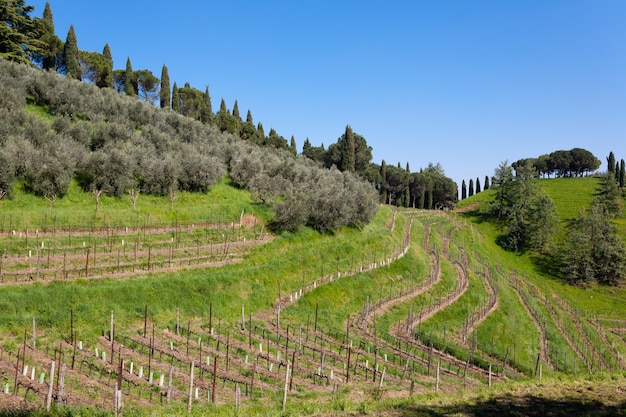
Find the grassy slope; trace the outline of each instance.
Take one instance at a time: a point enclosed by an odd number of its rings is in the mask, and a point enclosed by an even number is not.
[[[332,235],[320,235],[310,230],[283,235],[249,255],[245,263],[217,269],[183,271],[172,274],[150,274],[121,282],[113,279],[0,288],[0,332],[14,337],[4,339],[5,346],[15,346],[35,315],[51,344],[59,335],[68,336],[69,309],[74,309],[79,338],[94,338],[107,329],[110,310],[116,311],[116,323],[120,328],[137,324],[143,318],[143,306],[149,305],[151,319],[161,327],[173,326],[178,310],[195,324],[206,324],[210,304],[215,316],[232,323],[238,319],[241,304],[250,313],[269,308],[277,297],[279,283],[283,293],[297,290],[303,280],[308,284],[324,273],[347,269],[363,260],[380,258],[400,244],[406,217],[398,215],[393,233],[386,229],[392,209],[383,206],[373,222],[362,230],[344,229]],[[494,242],[499,230],[474,210],[459,218],[465,225],[454,233],[450,251],[457,254],[461,247],[469,254],[472,266],[470,290],[457,304],[441,312],[423,327],[435,333],[460,327],[460,320],[481,302],[481,284],[474,272],[487,265],[496,276],[501,307],[480,325],[475,336],[477,344],[501,359],[508,348],[515,345],[519,370],[531,370],[537,350],[538,331],[523,309],[507,281],[510,275],[525,277],[539,292],[540,299],[555,293],[584,315],[623,319],[626,289],[596,287],[581,289],[565,285],[553,277],[540,274],[531,254],[517,255],[502,251]],[[3,231],[73,225],[120,226],[157,222],[218,220],[237,218],[242,210],[265,220],[271,216],[264,207],[254,203],[248,193],[234,188],[224,180],[205,195],[180,193],[171,209],[169,199],[140,195],[137,210],[133,211],[129,196],[119,199],[103,196],[98,215],[94,214],[94,197],[72,184],[69,193],[51,208],[47,201],[24,194],[18,187],[14,199],[0,201],[0,223]],[[375,301],[377,296],[422,278],[428,267],[427,257],[420,247],[424,229],[422,221],[413,225],[413,248],[406,257],[386,268],[335,282],[310,293],[284,312],[284,321],[305,322],[319,303],[321,326],[342,332],[346,319],[361,310],[368,295]],[[596,178],[542,180],[541,184],[556,203],[562,226],[592,201],[598,182]],[[436,408],[443,401],[450,401],[439,409],[458,413],[476,411],[481,398],[454,400],[441,397],[430,403]],[[386,328],[406,316],[410,304],[396,306],[378,320],[382,328]],[[549,330],[550,343],[563,353],[570,349],[552,324]],[[426,215],[424,222],[442,222],[441,232],[432,234],[432,242],[441,246],[441,235],[454,226],[447,220],[442,221]],[[484,204],[491,198],[489,190],[464,200],[458,207]],[[444,278],[438,292],[452,286],[453,267],[444,262]],[[408,399],[392,406],[409,412],[427,412]],[[412,301],[415,307],[430,296],[424,296]],[[617,223],[625,237],[624,221]],[[538,304],[537,309],[547,315],[545,307]],[[491,396],[483,405],[489,407],[493,400]]]
[[[95,197],[90,193],[83,192],[74,180],[71,184],[67,194],[52,205],[44,199],[25,193],[19,184],[14,188],[15,198],[0,200],[0,225],[3,231],[14,229],[24,230],[48,227],[67,228],[69,224],[74,230],[78,227],[95,227],[141,225],[145,222],[202,221],[225,221],[239,218],[243,209],[247,213],[252,213],[266,221],[269,215],[266,207],[253,202],[249,193],[230,186],[229,181],[225,179],[214,186],[207,194],[179,192],[172,206],[169,199],[148,195],[140,195],[137,201],[137,208],[133,210],[130,196],[126,195],[120,198],[102,195],[97,215],[95,211]]]
[[[475,250],[493,266],[497,266],[504,276],[514,276],[527,280],[527,295],[534,294],[530,299],[533,309],[547,325],[547,337],[552,350],[550,356],[553,363],[558,362],[560,368],[572,373],[574,366],[572,358],[576,356],[557,326],[561,325],[575,342],[580,344],[580,336],[576,334],[564,310],[560,309],[555,297],[562,299],[581,317],[596,317],[608,320],[624,320],[624,301],[626,297],[626,288],[610,288],[595,286],[583,289],[563,284],[557,277],[546,273],[545,259],[529,253],[521,254],[508,253],[500,249],[494,242],[500,231],[494,224],[487,221],[481,216],[481,211],[491,199],[491,191],[486,191],[462,201],[458,208],[465,211],[462,217],[470,222],[480,233],[483,237]],[[581,208],[587,208],[595,196],[600,180],[596,178],[568,178],[560,179],[541,180],[540,184],[555,202],[561,221],[561,236],[569,220],[575,217]],[[506,314],[512,310],[520,314],[517,297],[510,289],[510,284],[504,283],[501,287],[499,299],[503,307],[485,321],[478,331],[478,340],[488,347],[490,334],[507,335],[505,323],[510,323],[511,316]],[[532,335],[534,326],[530,326],[525,317],[515,328],[520,329],[515,336],[518,346],[538,337]],[[521,366],[532,369],[531,357],[537,354],[536,341],[525,347],[534,350]],[[623,342],[613,338],[614,348],[622,354],[626,348]],[[592,341],[599,340],[596,332],[585,325],[587,334]],[[562,323],[553,323],[549,308],[553,308]],[[617,227],[622,236],[626,236],[624,229]],[[611,352],[604,353],[611,361]],[[621,226],[623,218],[616,223]],[[579,362],[577,372],[581,371]]]

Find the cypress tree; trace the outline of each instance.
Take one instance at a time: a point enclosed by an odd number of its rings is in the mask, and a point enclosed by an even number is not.
[[[303,155],[310,158],[310,154],[311,152],[312,146],[308,138],[309,137],[307,137],[304,142],[303,146],[302,155]]]
[[[171,110],[171,101],[170,80],[169,76],[168,69],[165,64],[162,67],[161,77],[160,98],[160,108]]]
[[[381,166],[381,189],[382,193],[381,198],[382,196],[381,201],[383,204],[387,204],[387,173],[386,162],[382,159]]]
[[[488,190],[490,186],[489,183],[489,177],[487,176],[485,176],[484,186],[484,190]]]
[[[47,29],[53,33],[55,31],[53,19],[53,15],[49,1],[45,3],[42,19]]]
[[[214,115],[212,109],[212,104],[208,85],[205,86],[205,91],[202,96],[202,103],[200,113],[200,120],[204,123],[212,123],[214,120]]]
[[[222,113],[228,113],[228,111],[224,98],[221,99],[221,100],[219,112]]]
[[[235,100],[233,108],[232,115],[236,117],[241,121],[242,121],[239,110],[238,105],[238,100]]]
[[[407,209],[409,207],[411,202],[410,183],[410,171],[409,164],[407,161],[406,166],[406,171],[408,175],[409,180],[406,185],[405,190],[404,205]]]
[[[295,139],[295,138],[292,134],[290,144],[290,148],[291,152],[295,155],[297,155],[297,147]]]
[[[480,193],[481,191],[481,187],[480,182],[478,177],[477,176],[476,183],[476,194]]]
[[[465,180],[462,180],[461,189],[461,200],[463,200],[467,198],[467,195],[466,184]]]
[[[73,25],[71,25],[67,35],[63,53],[65,64],[65,76],[71,79],[81,80],[81,75],[79,61],[79,51],[77,43],[77,39]]]
[[[98,78],[96,81],[96,85],[101,88],[112,88],[114,83],[113,70],[113,60],[111,51],[109,45],[105,44],[102,54],[106,63],[103,67],[101,72],[98,76]]]
[[[173,112],[177,114],[181,114],[181,106],[179,93],[178,88],[176,82],[174,82],[172,89],[172,103],[171,107]]]
[[[41,62],[43,70],[58,70],[63,61],[63,52],[64,46],[62,41],[56,36],[52,11],[49,2],[47,2],[44,9],[43,16],[41,20],[41,29],[42,34],[39,40],[44,44],[41,53]]]
[[[468,197],[470,197],[474,195],[474,188],[473,179],[471,179],[470,178],[469,183]]]
[[[252,124],[253,124],[253,118],[250,110],[248,109],[247,113],[246,122]]]
[[[433,207],[433,193],[430,189],[426,191],[426,195],[425,208],[428,209],[432,209]]]
[[[612,150],[607,158],[607,171],[614,179],[616,174],[615,169],[615,157],[613,151],[612,153]]]
[[[207,109],[210,114],[213,114],[212,107],[212,103],[211,98],[209,92],[209,87],[210,86],[206,85],[204,98]]]
[[[257,126],[257,130],[262,141],[263,143],[265,140],[265,135],[263,126],[261,122],[259,122]]]
[[[137,93],[135,89],[133,79],[134,75],[130,59],[128,56],[126,64],[124,80],[124,88],[125,94],[131,96],[135,96]]]
[[[625,170],[625,163],[624,159],[621,159],[619,175],[619,184],[622,189],[624,187],[625,175],[626,175]]]
[[[356,156],[356,149],[354,135],[351,127],[347,124],[346,128],[343,142],[341,148],[341,170],[349,172],[355,172]]]

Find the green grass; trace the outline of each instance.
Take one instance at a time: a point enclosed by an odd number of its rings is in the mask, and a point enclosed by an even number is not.
[[[574,219],[579,213],[581,208],[585,209],[588,208],[595,197],[601,181],[600,177],[586,177],[582,178],[567,178],[545,179],[538,181],[544,190],[556,204],[557,212],[562,223]]]
[[[572,287],[541,273],[530,255],[505,252],[494,243],[500,230],[476,211],[461,215],[439,216],[432,212],[399,211],[393,232],[386,229],[393,209],[383,205],[372,222],[361,229],[345,228],[331,234],[321,234],[309,229],[280,234],[272,241],[253,250],[242,263],[216,268],[185,270],[174,273],[151,273],[125,278],[0,287],[0,328],[5,346],[14,350],[36,316],[42,344],[53,346],[60,337],[68,339],[70,309],[73,313],[79,340],[95,340],[108,329],[111,310],[115,312],[116,328],[131,332],[142,322],[145,305],[157,328],[174,328],[179,310],[184,323],[191,320],[192,326],[208,325],[209,312],[227,328],[237,322],[244,304],[247,315],[270,309],[279,294],[292,293],[324,276],[354,269],[360,265],[384,258],[399,248],[409,216],[415,215],[409,253],[400,260],[377,270],[342,278],[308,293],[282,313],[283,324],[301,324],[312,320],[317,304],[319,308],[319,328],[344,333],[346,320],[360,315],[368,295],[372,302],[428,278],[428,253],[422,248],[426,224],[430,224],[429,246],[443,247],[443,238],[451,233],[450,254],[454,260],[467,255],[470,271],[470,289],[452,306],[440,312],[422,325],[422,331],[443,341],[443,327],[447,328],[447,342],[463,353],[463,344],[451,341],[470,312],[486,300],[486,291],[477,274],[488,268],[494,276],[498,290],[499,308],[484,321],[470,338],[476,340],[479,350],[475,362],[488,354],[501,361],[510,348],[509,363],[528,375],[534,370],[540,333],[508,283],[508,275],[523,277],[536,289],[529,292],[531,306],[545,318],[551,346],[559,351],[559,364],[571,373],[574,354],[556,328],[544,304],[547,294],[557,294],[581,319],[585,330],[594,343],[600,344],[598,333],[584,320],[624,318],[626,289],[595,286],[583,289]],[[122,225],[131,223],[210,220],[238,218],[242,210],[265,220],[272,218],[264,206],[257,205],[245,191],[234,189],[225,179],[205,195],[180,194],[171,211],[168,199],[140,195],[137,211],[133,211],[128,195],[122,198],[104,197],[97,218],[93,212],[93,196],[72,184],[70,192],[50,209],[47,201],[16,191],[13,199],[0,201],[2,231],[50,227],[53,218],[59,227],[71,220],[75,224]],[[299,397],[288,413],[296,415],[319,413],[376,411],[393,406],[412,411],[417,409],[413,400],[352,403],[347,396],[339,396],[335,402],[318,403],[321,394]],[[548,180],[540,182],[555,200],[562,220],[576,215],[580,204],[587,204],[592,200],[597,179],[586,178],[552,183]],[[396,305],[377,319],[378,331],[387,331],[394,324],[406,318],[411,305],[418,310],[421,303],[449,293],[456,285],[456,268],[445,260],[442,264],[442,282],[431,291],[405,303]],[[626,352],[626,344],[622,338],[607,335],[619,353]],[[262,415],[263,405],[254,401],[246,405],[251,415]],[[471,198],[485,205],[489,191]],[[203,411],[230,414],[233,410],[215,410],[208,405]],[[566,320],[565,312],[556,309],[559,320]],[[442,410],[464,410],[460,401],[457,408],[434,408]],[[581,373],[585,366],[579,360],[577,370]],[[611,352],[605,347],[601,353],[607,357]],[[569,200],[561,208],[560,198]],[[544,375],[551,375],[544,367]]]
[[[96,202],[94,195],[81,189],[75,181],[71,182],[67,194],[51,205],[46,199],[24,192],[20,183],[16,185],[13,198],[0,200],[0,231],[4,232],[12,230],[47,230],[58,228],[86,229],[104,227],[133,227],[148,224],[196,221],[229,222],[238,220],[242,213],[255,215],[266,222],[271,216],[268,207],[254,202],[248,192],[231,186],[227,178],[211,187],[208,193],[195,193],[179,192],[172,205],[169,198],[147,195],[139,195],[135,211],[129,195],[118,197],[103,195],[97,213],[95,212]]]

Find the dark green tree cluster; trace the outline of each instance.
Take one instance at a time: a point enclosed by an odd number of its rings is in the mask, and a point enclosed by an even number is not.
[[[518,165],[514,176],[512,166],[505,162],[498,166],[492,179],[493,198],[490,208],[492,215],[499,220],[502,227],[502,233],[497,242],[504,248],[511,251],[533,250],[542,254],[558,263],[561,275],[565,281],[578,285],[597,283],[608,285],[621,284],[626,276],[626,252],[623,241],[619,238],[612,220],[622,214],[622,199],[618,184],[610,173],[604,177],[596,198],[588,210],[582,209],[577,217],[567,227],[566,236],[561,243],[555,241],[559,221],[554,204],[537,183],[538,173],[530,161],[525,161],[524,165]]]
[[[474,183],[473,179],[469,179],[469,192],[465,180],[462,180],[461,187],[461,200],[465,199],[481,192],[481,186],[480,179],[477,177],[475,181],[476,186],[474,190]],[[489,177],[485,175],[484,184],[484,189],[485,191],[489,189]]]
[[[23,64],[32,65],[32,61],[35,57],[39,59],[43,56],[44,42],[41,38],[47,28],[44,22],[37,24],[30,16],[35,7],[27,5],[24,0],[13,0],[0,2],[0,57]]]
[[[553,244],[555,236],[558,230],[558,217],[555,204],[536,182],[538,175],[529,161],[523,166],[518,166],[516,175],[513,175],[513,167],[506,162],[502,162],[497,168],[492,179],[491,188],[494,192],[490,209],[492,214],[496,217],[502,226],[503,233],[497,241],[501,246],[510,251],[524,251],[529,249],[541,252],[549,251]]]
[[[595,283],[606,285],[619,285],[623,283],[626,276],[626,249],[624,243],[619,236],[612,220],[621,215],[622,209],[622,201],[615,179],[608,173],[603,179],[598,195],[588,210],[582,209],[579,214],[571,223],[559,254],[561,262],[561,269],[564,279],[571,284],[584,285]]]
[[[626,175],[625,168],[626,170],[624,159],[622,159],[618,162],[615,157],[614,152],[613,154],[612,150],[607,158],[607,174],[609,178],[613,178],[619,185],[619,187],[623,189]]]
[[[601,163],[591,152],[581,148],[574,148],[568,151],[562,150],[555,151],[549,154],[542,155],[537,158],[527,158],[521,159],[511,164],[516,171],[518,166],[526,166],[529,162],[535,171],[536,170],[539,176],[545,177],[549,177],[553,175],[556,177],[577,177],[586,175],[598,169]]]
[[[458,189],[456,184],[453,180],[446,176],[440,164],[434,164],[430,163],[427,167],[415,173],[410,173],[409,184],[409,196],[405,195],[409,200],[409,206],[414,208],[427,209],[451,209],[458,200]]]
[[[422,209],[437,209],[452,208],[457,201],[458,190],[456,184],[446,176],[441,166],[430,164],[426,169],[422,169],[418,172],[411,173],[408,162],[403,169],[399,162],[397,166],[389,165],[383,160],[380,165],[372,162],[372,150],[363,136],[357,133],[348,125],[336,143],[331,144],[326,151],[323,144],[318,147],[312,146],[307,138],[303,146],[302,155],[328,168],[334,167],[343,172],[353,172],[373,184],[379,192],[380,203]]]

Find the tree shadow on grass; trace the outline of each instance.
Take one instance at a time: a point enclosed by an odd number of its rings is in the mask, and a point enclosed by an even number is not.
[[[566,398],[560,400],[540,398],[535,396],[507,396],[491,399],[474,404],[459,404],[439,406],[413,406],[404,410],[400,415],[408,417],[446,417],[450,416],[485,417],[518,417],[522,416],[533,417],[573,417],[577,416],[594,417],[613,417],[626,416],[626,399],[618,405],[607,405],[597,400]]]
[[[562,265],[559,259],[555,256],[537,255],[533,254],[530,258],[536,270],[545,276],[553,279],[561,281],[561,269]]]

